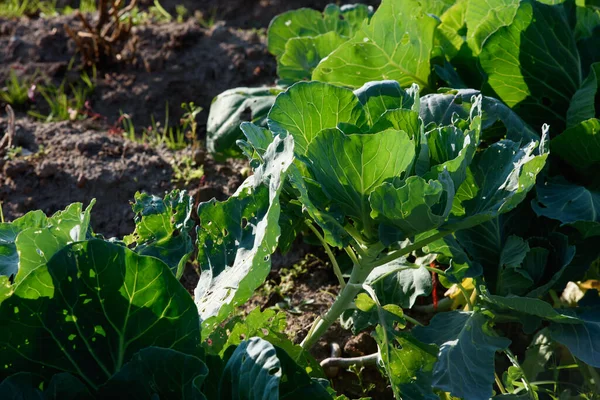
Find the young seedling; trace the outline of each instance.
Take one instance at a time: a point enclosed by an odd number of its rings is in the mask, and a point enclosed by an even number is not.
[[[11,69],[10,74],[5,83],[5,87],[0,90],[0,100],[8,104],[17,109],[21,108],[27,104],[31,100],[30,91],[31,91],[36,74],[32,77],[28,79],[24,79],[19,77],[14,69]]]
[[[87,106],[88,98],[95,88],[95,69],[94,73],[91,77],[84,71],[81,75],[81,80],[73,84],[68,85],[65,79],[58,87],[51,83],[39,85],[37,89],[49,108],[49,115],[44,115],[35,110],[29,110],[28,114],[36,118],[49,122],[56,121],[85,119],[89,113],[89,106]]]

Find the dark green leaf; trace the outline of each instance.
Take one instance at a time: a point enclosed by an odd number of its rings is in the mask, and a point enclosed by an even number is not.
[[[531,381],[535,381],[538,375],[546,370],[546,365],[554,354],[557,346],[555,342],[550,339],[547,329],[543,329],[537,333],[525,352],[525,358],[521,366],[526,377]]]
[[[307,372],[297,363],[297,359],[289,352],[275,345],[275,347],[281,367],[280,396],[280,400],[303,400],[307,399],[316,400],[331,400],[332,396],[328,393],[326,386],[330,383],[326,380],[321,378],[311,378]]]
[[[584,237],[588,237],[600,235],[600,193],[594,192],[584,187],[568,182],[564,178],[560,177],[538,184],[536,188],[537,192],[537,198],[532,201],[532,207],[538,215],[557,220],[564,224],[572,225],[580,231]]]
[[[496,30],[484,43],[479,59],[484,72],[488,75],[488,83],[494,94],[514,110],[526,121],[536,128],[547,122],[555,129],[559,130],[565,127],[567,110],[572,97],[581,85],[581,69],[578,51],[565,14],[561,8],[545,5],[535,1],[525,0],[520,2],[514,19],[511,23]]]
[[[517,142],[522,141],[527,142],[539,139],[539,135],[534,131],[513,111],[500,101],[492,97],[482,96],[481,106],[482,110],[482,139],[487,140],[499,137],[508,139]],[[426,125],[433,122],[439,126],[450,125],[455,112],[458,117],[467,120],[470,115],[474,97],[479,96],[482,92],[471,89],[463,89],[455,91],[425,95],[421,99],[420,115]],[[498,133],[497,123],[503,124],[503,129]]]
[[[100,388],[98,397],[108,399],[125,398],[135,400],[144,400],[156,398],[190,400],[207,400],[200,390],[204,379],[208,373],[208,369],[202,360],[192,355],[186,354],[170,349],[155,347],[148,347],[133,355],[132,359],[106,383]]]
[[[554,323],[549,326],[548,331],[551,338],[567,347],[572,354],[589,365],[598,368],[600,367],[600,313],[597,311],[589,311],[578,315],[578,316],[584,323],[579,325]]]
[[[496,217],[513,209],[523,200],[528,192],[535,184],[537,175],[544,166],[548,154],[543,145],[538,150],[538,142],[532,142],[521,148],[518,143],[507,140],[503,140],[490,146],[482,153],[478,153],[470,167],[471,175],[457,190],[453,207],[453,214],[461,215],[464,211],[467,215],[448,222],[448,227],[454,229],[462,229],[477,225]],[[536,154],[537,150],[541,154]]]
[[[496,351],[506,349],[510,343],[508,339],[496,336],[489,327],[487,318],[479,313],[454,311],[438,314],[432,319],[430,325],[426,327],[417,327],[413,329],[415,337],[425,343],[432,343],[439,346],[438,360],[433,371],[433,386],[449,392],[454,396],[477,400],[486,400],[491,397],[494,378],[494,359]]]
[[[538,299],[514,296],[507,296],[507,297],[492,295],[482,286],[481,289],[481,295],[484,300],[492,305],[501,309],[541,318],[550,321],[568,324],[579,324],[583,321],[575,317],[561,313],[546,302]]]
[[[435,400],[439,397],[432,392],[432,379],[431,375],[436,358],[436,346],[426,345],[418,342],[411,336],[404,334],[400,334],[390,337],[386,335],[383,328],[379,325],[376,330],[375,338],[380,348],[380,355],[386,374],[390,380],[396,399],[415,400]]]
[[[267,341],[255,337],[241,343],[235,350],[225,366],[220,382],[219,399],[244,400],[279,400],[279,385],[282,374],[280,362],[277,356],[276,349]]]
[[[600,63],[595,63],[591,66],[589,75],[588,75],[572,98],[567,113],[567,126],[572,127],[582,122],[591,118],[598,117],[600,114],[600,105],[598,100],[596,100],[600,91]]]
[[[455,237],[451,235],[450,235],[429,244],[423,249],[426,253],[433,253],[438,254],[437,259],[441,264],[450,264],[449,268],[445,270],[445,276],[439,276],[440,281],[444,286],[449,287],[455,283],[461,282],[464,278],[480,276],[483,273],[481,264],[472,260],[458,242]]]
[[[8,400],[46,400],[46,398],[39,388],[41,381],[40,377],[26,372],[21,372],[10,376],[3,380],[0,384],[0,398]]]
[[[236,140],[243,137],[239,124],[247,120],[262,126],[266,125],[265,119],[269,110],[273,104],[276,96],[281,90],[276,88],[267,87],[251,88],[240,87],[228,90],[218,95],[213,101],[210,108],[207,123],[207,147],[209,152],[222,156],[238,156],[240,151],[235,147]]]
[[[583,174],[595,173],[589,169],[596,168],[600,165],[600,120],[593,118],[582,122],[566,130],[551,141],[551,148],[552,152],[560,157]]]

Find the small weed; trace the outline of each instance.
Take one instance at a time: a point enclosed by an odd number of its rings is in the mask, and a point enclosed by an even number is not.
[[[267,38],[267,29],[263,28],[255,28],[255,27],[250,29],[250,32],[255,35],[262,40],[266,40]]]
[[[79,11],[83,13],[92,13],[97,11],[97,9],[96,0],[80,0]]]
[[[135,133],[135,128],[130,116],[126,114],[121,111],[120,116],[113,127],[109,129],[109,133],[114,134],[121,134],[125,139],[136,142],[137,140]]]
[[[197,126],[196,117],[202,111],[202,107],[198,107],[192,102],[188,103],[183,103],[181,106],[185,112],[178,125],[174,126],[169,126],[169,110],[168,103],[166,104],[164,124],[158,123],[152,115],[151,120],[151,125],[147,128],[141,131],[141,135],[136,134],[132,121],[128,115],[122,114],[120,118],[122,127],[123,136],[128,139],[139,143],[148,144],[154,147],[164,145],[171,150],[180,150],[187,147],[190,141],[193,147],[197,145],[196,138]]]
[[[48,105],[50,111],[48,115],[43,115],[37,111],[31,110],[27,114],[47,122],[69,120],[85,119],[88,114],[86,105],[87,99],[95,88],[95,72],[91,78],[86,72],[83,72],[79,82],[67,85],[65,80],[58,86],[51,84],[42,85],[37,89]]]
[[[207,14],[199,10],[196,11],[194,15],[195,18],[201,26],[207,29],[208,29],[212,28],[215,24],[217,20],[217,13],[216,8],[214,8]]]
[[[177,17],[176,19],[178,23],[183,23],[185,20],[185,18],[188,14],[189,13],[187,9],[184,5],[177,5],[176,7],[176,11]]]
[[[18,76],[14,69],[11,69],[9,78],[6,80],[5,87],[0,90],[0,100],[16,108],[20,108],[26,104],[30,98],[30,90],[32,87],[33,78],[27,79],[23,79]]]
[[[17,18],[34,15],[40,13],[40,7],[45,6],[49,8],[53,5],[55,6],[56,2],[41,2],[37,0],[6,0],[1,2],[0,7],[0,16],[6,18]],[[50,3],[46,5],[44,3]]]
[[[18,18],[26,15],[30,10],[30,6],[29,1],[25,0],[24,1],[16,0],[7,0],[2,2],[0,6],[0,16],[4,18]]]
[[[15,147],[11,147],[6,150],[6,153],[4,157],[5,160],[14,160],[20,156],[22,154],[23,150],[21,146],[17,146]]]
[[[145,10],[141,10],[136,6],[124,13],[120,14],[120,21],[125,22],[130,21],[133,26],[137,26],[152,23],[156,24],[172,22],[173,16],[162,7],[158,1],[155,1],[153,6],[150,6],[147,11]],[[184,6],[180,5],[176,7],[177,16],[176,20],[180,23],[184,21],[184,18],[188,11]]]
[[[271,308],[278,311],[286,311],[292,314],[296,315],[300,315],[303,313],[302,308],[303,307],[314,303],[314,299],[304,299],[299,303],[294,305],[290,297],[286,296],[287,297],[283,297],[283,301],[279,302]]]
[[[365,383],[363,379],[363,374],[362,374],[365,368],[361,366],[358,366],[354,365],[349,368],[349,370],[355,374],[358,380],[358,384],[361,389],[362,393],[361,397],[365,397],[366,396],[375,389],[376,389],[376,385],[372,382],[367,385],[365,385]]]
[[[197,123],[196,119],[199,114],[203,109],[202,107],[196,106],[194,102],[187,103],[182,103],[181,107],[185,112],[182,117],[180,121],[180,125],[184,127],[184,131],[189,129],[188,137],[192,142],[193,147],[196,147],[197,143]]]
[[[157,22],[168,22],[172,21],[173,18],[171,14],[166,11],[162,6],[158,0],[154,0],[154,5],[149,8],[149,10],[150,14],[157,18]]]
[[[192,158],[188,156],[183,156],[180,160],[176,161],[172,161],[173,175],[172,182],[177,183],[182,183],[187,186],[194,180],[201,179],[204,175],[204,171],[203,166],[198,166]]]
[[[95,0],[81,0],[79,8],[74,8],[67,6],[63,8],[57,8],[57,0],[4,0],[0,2],[0,17],[9,18],[14,18],[39,16],[43,18],[54,17],[62,14],[67,15],[79,10],[82,12],[92,12],[96,11]]]
[[[280,282],[278,283],[272,280],[266,281],[262,289],[266,298],[274,294],[276,294],[285,299],[288,293],[294,289],[296,280],[301,276],[307,273],[310,267],[321,261],[316,255],[308,254],[305,258],[289,268],[281,268],[279,272]]]
[[[158,145],[165,144],[170,150],[179,150],[187,147],[185,131],[185,127],[180,126],[170,127],[169,124],[169,110],[168,103],[167,101],[165,112],[165,121],[162,128],[161,124],[156,122],[153,115],[151,118],[152,123],[148,130],[151,135],[154,135]]]

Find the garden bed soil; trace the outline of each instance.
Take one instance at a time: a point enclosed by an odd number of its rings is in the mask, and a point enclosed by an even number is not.
[[[6,220],[13,220],[31,210],[40,209],[50,215],[74,202],[89,203],[94,197],[97,201],[92,216],[92,229],[108,237],[120,237],[133,231],[133,214],[130,203],[138,190],[160,195],[176,187],[187,189],[198,203],[215,197],[221,200],[232,194],[244,179],[242,174],[247,162],[236,160],[216,162],[200,147],[176,151],[124,139],[117,123],[122,112],[128,114],[138,129],[149,126],[152,120],[165,121],[167,103],[171,121],[177,121],[182,114],[180,103],[193,101],[205,110],[198,116],[199,140],[203,138],[208,110],[214,96],[232,87],[270,85],[275,83],[276,61],[267,53],[265,32],[254,28],[265,28],[272,17],[286,10],[309,6],[321,10],[329,2],[317,0],[287,2],[275,0],[217,2],[213,0],[183,1],[190,12],[199,10],[205,15],[216,15],[219,21],[208,29],[192,18],[182,23],[175,22],[134,27],[130,40],[135,42],[136,51],[130,62],[98,67],[95,89],[90,97],[87,111],[91,117],[85,120],[48,123],[31,118],[22,110],[17,110],[16,127],[16,144],[22,152],[0,159],[0,200]],[[77,82],[81,73],[80,62],[74,45],[65,32],[64,25],[77,29],[82,25],[73,15],[45,19],[0,20],[0,82],[5,81],[13,69],[20,77],[32,77],[38,85],[48,79],[56,84]],[[316,317],[324,313],[333,301],[338,289],[334,275],[322,257],[314,257],[304,272],[293,279],[293,289],[288,293],[290,305],[299,309],[299,313],[288,313],[288,334],[298,344]],[[358,377],[354,372],[342,371],[332,380],[333,387],[352,398],[371,396],[375,399],[393,398],[385,380],[376,368],[365,368]],[[366,334],[356,338],[336,324],[312,351],[318,360],[329,357],[331,343],[336,342],[342,347],[344,356],[357,356],[376,351],[375,341]],[[287,256],[275,255],[269,280],[277,284],[281,282],[280,271],[301,261],[316,249],[299,244]],[[204,177],[185,184],[174,182],[173,163],[187,157],[204,166]],[[284,299],[261,291],[247,304],[246,310],[273,306]],[[189,265],[182,279],[184,286],[192,292],[199,274]],[[168,0],[160,3],[170,12],[181,2]],[[1,110],[0,132],[6,132],[9,123]],[[29,105],[41,113],[47,112],[38,96],[37,102]],[[305,299],[311,299],[312,303],[303,305]]]

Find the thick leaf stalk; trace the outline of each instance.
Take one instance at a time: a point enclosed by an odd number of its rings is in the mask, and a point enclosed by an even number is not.
[[[318,318],[301,344],[304,349],[310,349],[337,319],[341,316],[344,311],[348,309],[355,298],[363,288],[363,285],[374,268],[390,262],[407,255],[416,250],[420,249],[428,244],[446,236],[452,232],[444,231],[435,234],[406,247],[391,253],[383,257],[379,257],[379,250],[374,254],[366,254],[363,256],[359,256],[358,261],[353,267],[350,279],[333,304],[323,317]]]

